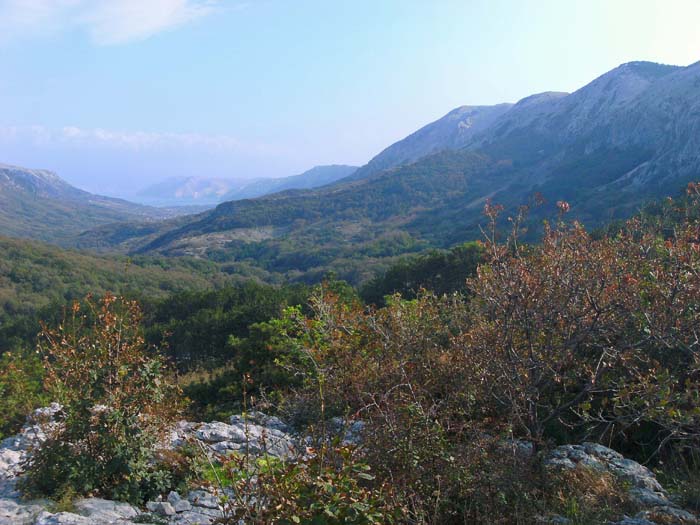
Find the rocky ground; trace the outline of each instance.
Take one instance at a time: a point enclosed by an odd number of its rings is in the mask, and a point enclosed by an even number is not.
[[[44,437],[45,423],[59,407],[54,405],[35,412],[20,434],[0,442],[0,525],[123,525],[151,523],[159,525],[207,525],[222,517],[223,509],[217,496],[204,486],[183,496],[173,491],[158,501],[149,502],[143,510],[128,504],[95,498],[87,498],[76,501],[71,512],[57,512],[55,503],[47,500],[33,501],[24,501],[16,488],[22,462],[27,456],[31,448],[39,444]],[[241,416],[232,416],[229,422],[196,423],[182,422],[171,432],[170,446],[178,447],[188,440],[197,440],[204,448],[217,453],[248,450],[252,453],[266,452],[278,457],[286,457],[292,454],[296,447],[296,442],[289,430],[279,419],[254,412],[246,421]]]
[[[631,500],[643,509],[633,516],[626,517],[622,520],[615,522],[615,525],[651,525],[660,524],[675,525],[696,524],[700,522],[695,516],[679,507],[669,496],[668,492],[661,486],[653,472],[646,467],[632,460],[625,458],[615,451],[597,443],[584,443],[580,445],[566,445],[558,447],[551,452],[545,463],[547,467],[555,469],[573,469],[580,465],[602,472],[607,472],[624,481]],[[557,517],[549,523],[567,524],[572,522],[564,518]]]
[[[222,517],[223,509],[217,496],[205,486],[182,495],[175,492],[165,495],[158,501],[148,502],[145,508],[137,508],[129,504],[94,498],[81,499],[75,502],[70,512],[58,512],[55,503],[47,500],[27,501],[22,499],[16,488],[21,465],[31,449],[43,440],[47,422],[59,407],[53,405],[36,412],[19,434],[0,442],[0,525],[123,525],[151,523],[159,525],[208,525]],[[549,469],[573,469],[580,465],[611,474],[624,481],[631,498],[642,510],[613,524],[615,525],[700,524],[696,517],[677,506],[649,469],[604,446],[593,443],[557,447],[549,455],[545,463]],[[204,449],[217,453],[248,450],[252,453],[265,452],[283,458],[293,455],[298,447],[298,441],[287,426],[277,418],[254,412],[245,420],[240,416],[232,416],[228,422],[196,423],[180,422],[172,432],[169,446],[178,447],[188,440],[196,440]],[[356,442],[362,425],[358,422],[346,427],[345,442]],[[549,517],[544,522],[562,524],[573,523],[563,517]]]

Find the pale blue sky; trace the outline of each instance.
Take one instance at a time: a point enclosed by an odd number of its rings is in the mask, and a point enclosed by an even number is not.
[[[362,164],[384,147],[460,105],[512,102],[533,93],[549,90],[572,91],[624,61],[647,60],[684,65],[700,60],[700,0],[249,0],[0,0],[0,162],[53,169],[70,181],[91,191],[126,194],[151,182],[175,175],[242,177],[293,175],[317,164],[339,163]]]

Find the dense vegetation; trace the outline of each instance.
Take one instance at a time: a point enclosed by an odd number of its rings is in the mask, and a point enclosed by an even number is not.
[[[472,242],[457,246],[448,251],[433,250],[417,256],[403,257],[384,272],[380,273],[364,285],[361,289],[360,294],[364,301],[370,304],[382,305],[385,297],[400,294],[403,299],[414,299],[422,289],[429,290],[439,295],[457,292],[463,293],[467,291],[467,278],[473,276],[479,264],[483,262],[483,248],[480,244]]]
[[[377,476],[376,483],[389,482],[409,510],[408,523],[502,523],[531,522],[554,505],[538,468],[537,452],[556,444],[588,439],[609,443],[644,461],[678,461],[692,456],[700,441],[698,398],[700,390],[700,358],[697,335],[700,324],[700,251],[698,247],[700,224],[690,209],[669,229],[669,221],[630,220],[618,234],[594,240],[577,222],[547,226],[542,244],[532,246],[520,244],[518,220],[508,241],[499,244],[492,236],[485,246],[487,261],[468,282],[468,296],[439,296],[425,292],[410,302],[395,297],[384,309],[370,310],[323,290],[312,299],[313,314],[310,318],[289,310],[279,335],[287,338],[286,352],[276,363],[306,380],[285,397],[284,411],[301,421],[319,422],[331,414],[354,415],[367,423],[360,457]],[[524,458],[505,453],[513,438],[532,444],[532,455]],[[600,500],[574,518],[597,524]],[[692,208],[698,210],[698,186],[690,186]],[[495,221],[501,209],[487,204],[487,213]],[[622,505],[605,512],[623,512]],[[564,214],[569,204],[559,203]]]
[[[39,330],[39,318],[56,318],[64,305],[89,293],[99,294],[110,291],[139,299],[154,300],[168,296],[179,291],[218,288],[231,281],[232,277],[224,273],[213,263],[199,260],[182,258],[172,259],[145,257],[99,257],[79,252],[61,249],[34,241],[30,241],[0,237],[0,337],[0,352],[22,345],[31,346],[35,335]]]
[[[700,331],[700,186],[692,184],[686,198],[658,203],[633,219],[591,236],[578,221],[566,221],[570,204],[558,202],[559,218],[545,225],[542,241],[534,245],[522,242],[528,207],[512,217],[510,233],[501,239],[498,234],[503,208],[487,202],[486,241],[405,259],[381,274],[360,294],[343,281],[329,280],[315,287],[242,284],[217,290],[181,292],[145,303],[143,319],[133,303],[106,296],[100,308],[72,310],[80,319],[44,329],[39,349],[45,363],[16,351],[3,356],[0,387],[9,400],[2,414],[15,422],[34,406],[60,396],[71,413],[65,433],[43,452],[27,488],[32,493],[54,495],[63,490],[92,491],[134,501],[149,497],[148,486],[164,490],[200,473],[194,470],[171,476],[165,466],[146,459],[138,432],[130,449],[110,448],[122,439],[99,431],[91,448],[112,459],[117,471],[86,467],[89,455],[71,455],[95,417],[90,407],[105,404],[112,429],[130,434],[129,425],[144,415],[133,399],[176,399],[160,390],[168,384],[154,379],[165,373],[163,356],[171,355],[183,375],[180,380],[197,416],[216,417],[251,406],[278,413],[314,438],[311,455],[289,464],[268,460],[250,463],[234,456],[216,472],[262,495],[236,507],[251,523],[282,523],[292,513],[305,523],[533,523],[537,516],[558,513],[582,523],[596,523],[632,508],[613,481],[583,470],[552,477],[542,469],[543,454],[553,445],[590,440],[602,442],[657,467],[686,465],[683,475],[694,484],[699,476],[691,463],[700,441],[700,358],[697,335]],[[326,438],[326,425],[333,416],[364,421],[362,448],[341,447]],[[106,350],[113,347],[115,319],[123,319],[128,334],[122,362],[114,362]],[[118,474],[126,463],[138,467],[133,477]],[[168,343],[151,355],[147,343]],[[258,501],[275,501],[275,507],[259,506]],[[526,454],[511,452],[526,443]],[[114,317],[112,303],[122,312]]]

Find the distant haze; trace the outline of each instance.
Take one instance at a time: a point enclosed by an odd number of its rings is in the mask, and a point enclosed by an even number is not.
[[[341,2],[268,0],[121,0],[117,2],[34,0],[0,0],[0,162],[53,170],[69,182],[92,192],[128,197],[160,181],[180,177],[252,179],[293,175],[320,164],[363,165],[385,147],[458,106],[514,102],[527,95],[545,91],[574,91],[595,76],[631,59],[685,65],[700,60],[700,3],[696,0],[592,0],[588,1],[448,0],[434,2],[403,0]]]

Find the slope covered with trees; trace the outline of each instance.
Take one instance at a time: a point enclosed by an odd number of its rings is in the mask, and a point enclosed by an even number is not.
[[[700,166],[698,131],[700,124],[700,63],[681,68],[637,61],[615,68],[572,94],[537,94],[501,110],[482,128],[477,125],[478,115],[461,111],[394,148],[401,152],[415,143],[418,158],[402,153],[405,162],[377,172],[358,171],[353,178],[319,190],[289,192],[264,198],[225,203],[203,214],[147,227],[136,224],[109,226],[86,233],[79,241],[82,247],[110,248],[133,253],[158,253],[172,255],[195,255],[219,261],[244,261],[288,278],[314,280],[328,268],[356,284],[371,277],[364,269],[368,263],[388,264],[394,256],[430,248],[445,248],[480,237],[481,207],[490,198],[513,209],[539,195],[550,202],[569,200],[575,217],[591,228],[633,215],[647,200],[671,195],[695,178]],[[531,232],[537,233],[541,219],[553,217],[552,207],[534,211]],[[474,118],[473,130],[457,141],[464,119]],[[441,147],[443,151],[420,157]]]
[[[154,300],[168,296],[177,291],[214,288],[222,286],[231,279],[213,263],[199,260],[154,258],[150,257],[101,257],[69,250],[65,250],[38,242],[0,237],[0,353],[19,344],[30,345],[39,329],[38,317],[57,314],[64,305],[89,293],[101,294],[110,291],[137,298]]]

